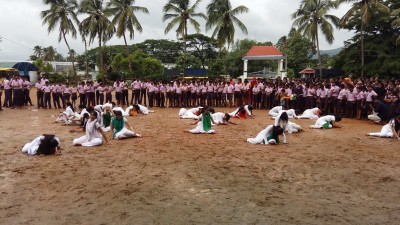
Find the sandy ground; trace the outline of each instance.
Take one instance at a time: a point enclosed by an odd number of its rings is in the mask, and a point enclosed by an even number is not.
[[[255,110],[255,119],[235,120],[239,125],[217,126],[215,135],[196,135],[183,132],[194,127],[191,120],[178,119],[178,109],[155,109],[155,113],[145,116],[130,117],[129,121],[136,132],[142,134],[144,138],[119,141],[111,141],[111,145],[89,148],[72,146],[72,140],[82,134],[67,132],[70,127],[52,123],[60,110],[25,109],[6,109],[0,113],[0,224],[145,224],[330,224],[400,224],[400,146],[397,140],[391,139],[366,137],[364,133],[380,131],[381,126],[364,121],[345,119],[341,123],[344,128],[327,130],[311,130],[306,128],[303,133],[287,135],[288,143],[276,146],[252,145],[244,141],[249,137],[255,137],[257,133],[273,122],[267,115],[267,111]],[[63,150],[61,156],[26,156],[20,152],[23,145],[43,133],[53,133],[60,137]],[[309,120],[296,120],[303,128],[315,122]]]

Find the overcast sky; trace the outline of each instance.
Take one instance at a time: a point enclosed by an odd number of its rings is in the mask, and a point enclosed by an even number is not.
[[[49,8],[48,6],[44,5],[42,0],[0,0],[0,35],[3,39],[0,45],[0,61],[12,61],[27,60],[33,53],[33,47],[37,45],[44,47],[53,46],[60,53],[66,57],[68,51],[64,41],[58,43],[58,28],[49,34],[47,31],[47,25],[42,26],[42,20],[40,17],[40,12]],[[248,30],[248,35],[243,34],[237,27],[234,39],[242,39],[246,38],[264,42],[269,41],[276,43],[280,37],[287,35],[292,25],[292,21],[290,16],[299,6],[301,0],[231,0],[232,6],[236,7],[243,4],[249,8],[249,13],[237,16],[246,26]],[[138,43],[142,42],[147,39],[165,39],[176,40],[176,33],[172,31],[165,36],[164,32],[167,22],[162,23],[162,7],[166,4],[168,0],[136,0],[136,5],[140,6],[147,7],[150,13],[149,15],[138,13],[137,16],[143,28],[143,33],[135,33],[135,39],[129,41],[129,44]],[[343,30],[335,30],[335,42],[331,46],[324,40],[321,41],[321,49],[332,49],[342,47],[344,41],[352,37],[354,33]],[[67,39],[71,46],[78,54],[82,54],[84,50],[84,45],[80,38],[74,40],[70,35]],[[349,7],[348,5],[344,5],[332,13],[340,17],[344,14]],[[107,45],[119,44],[123,44],[123,39],[114,38],[107,43]],[[210,0],[203,0],[198,11],[205,13],[205,9]],[[99,43],[95,42],[89,48],[96,47]],[[202,32],[205,30],[203,25]]]

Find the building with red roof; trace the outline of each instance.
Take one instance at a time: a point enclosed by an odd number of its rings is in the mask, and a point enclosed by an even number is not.
[[[246,79],[248,74],[247,72],[248,66],[248,61],[251,60],[273,60],[277,61],[278,65],[278,69],[276,73],[276,76],[286,77],[287,65],[287,56],[283,55],[283,53],[279,51],[276,47],[272,46],[253,46],[243,57],[244,64],[243,79]]]

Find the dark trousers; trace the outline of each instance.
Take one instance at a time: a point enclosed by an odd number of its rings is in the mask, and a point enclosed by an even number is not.
[[[51,93],[49,92],[45,92],[44,95],[44,108],[51,108]]]
[[[44,92],[41,90],[37,90],[37,105],[38,103],[37,108],[43,107],[42,108],[44,107],[44,98],[43,100],[44,96]]]
[[[28,89],[24,89],[23,91],[24,95],[23,93],[24,97],[24,104],[27,105],[28,103],[32,106],[33,105],[30,97],[30,90]]]
[[[106,102],[111,103],[112,101],[112,94],[110,93],[106,93]]]
[[[135,89],[132,91],[132,95],[131,104],[136,104],[140,103],[140,89]]]
[[[147,103],[146,97],[147,99],[146,93],[146,89],[142,89],[140,93],[139,105],[140,103],[141,105],[143,101],[143,105],[147,106],[146,105],[146,101]]]
[[[12,107],[13,103],[12,96],[12,89],[5,89],[5,99],[3,105],[3,107]]]
[[[100,93],[98,94],[99,98],[98,104],[99,104],[103,105],[104,101],[104,93]]]
[[[83,93],[79,93],[80,103],[78,104],[85,106],[86,104],[86,95]]]
[[[153,100],[154,92],[150,92],[148,93],[149,107],[153,107]]]
[[[69,102],[70,102],[70,100],[71,94],[67,93],[64,93],[62,97],[62,102],[64,110],[66,107],[66,103]]]
[[[23,90],[21,89],[14,89],[13,92],[13,107],[22,107],[24,102]]]

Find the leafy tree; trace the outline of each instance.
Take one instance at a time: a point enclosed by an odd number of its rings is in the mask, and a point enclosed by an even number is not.
[[[395,27],[399,28],[400,26],[400,8],[398,8],[394,10],[393,9],[392,16],[396,16],[397,17],[396,19],[391,22],[393,23],[391,23],[394,28],[397,28]],[[400,45],[400,34],[396,40],[396,44],[399,45]]]
[[[217,40],[217,44],[220,49],[227,43],[228,47],[234,44],[235,24],[239,27],[242,32],[246,34],[248,33],[246,27],[236,16],[243,13],[247,13],[249,11],[248,8],[242,5],[232,9],[232,4],[231,6],[230,0],[212,0],[210,4],[207,7],[207,13],[208,19],[206,25],[206,30],[214,29],[212,34],[212,38]]]
[[[361,18],[355,18],[347,23],[346,29],[356,30],[356,35],[347,41],[345,43],[345,47],[339,54],[334,57],[333,64],[335,68],[342,68],[347,73],[352,73],[359,76],[363,70],[364,72],[363,76],[374,76],[378,75],[384,77],[398,76],[400,73],[400,49],[395,45],[396,39],[400,33],[398,28],[391,26],[392,22],[398,18],[385,16],[380,13],[371,14],[368,26],[361,27]],[[363,29],[364,60],[364,68],[361,67],[362,58],[360,51],[362,44],[361,34],[360,29]],[[385,6],[395,8],[400,8],[400,2],[384,2]]]
[[[208,60],[216,59],[218,54],[216,50],[217,45],[216,47],[214,40],[202,34],[195,34],[191,35],[187,35],[187,46],[192,55],[200,59],[202,68],[204,69],[207,64],[206,60],[210,61]]]
[[[162,62],[164,63],[168,63],[172,64],[176,63],[176,60],[178,56],[182,53],[182,46],[180,43],[173,41],[161,39],[162,40],[147,40],[141,43],[136,44],[135,46],[140,49],[148,55],[158,59]]]
[[[126,48],[126,54],[128,55],[130,54],[126,38],[126,32],[129,32],[129,37],[132,41],[134,38],[134,31],[136,30],[141,33],[143,29],[135,14],[137,12],[141,12],[149,14],[148,8],[143,7],[134,5],[135,0],[111,0],[108,4],[109,10],[114,16],[112,22],[116,28],[116,37],[123,37]],[[129,71],[132,76],[132,69],[131,62],[129,62]]]
[[[365,76],[364,75],[365,56],[364,55],[364,32],[365,28],[369,23],[373,14],[380,12],[384,13],[389,14],[389,8],[377,0],[342,0],[339,2],[353,2],[352,6],[342,18],[341,17],[340,23],[342,27],[346,27],[349,21],[353,20],[358,20],[361,18],[360,22],[360,26],[359,33],[360,31],[361,55],[361,77]]]
[[[200,31],[200,24],[193,18],[199,18],[208,19],[203,13],[197,13],[196,10],[201,0],[197,0],[191,7],[190,4],[190,0],[169,0],[169,2],[164,6],[163,10],[164,14],[163,17],[163,21],[172,20],[168,24],[165,30],[166,35],[173,27],[178,26],[176,30],[177,37],[182,36],[184,45],[184,56],[186,55],[186,40],[188,33],[188,21],[192,25],[197,33],[201,32]],[[183,63],[183,68],[186,68],[186,61],[184,57]]]
[[[303,36],[298,32],[294,29],[292,29],[288,36],[287,40],[286,41],[286,46],[287,47],[283,48],[282,53],[288,57],[288,68],[294,69],[293,70],[295,74],[296,74],[309,65],[312,52],[311,45],[312,47],[311,41],[307,38]]]
[[[46,61],[54,61],[55,56],[56,52],[56,50],[51,46],[43,48],[43,59]]]
[[[329,10],[337,8],[339,4],[335,1],[325,0],[302,0],[300,7],[296,12],[292,14],[292,19],[294,19],[293,26],[296,26],[301,33],[310,39],[313,45],[313,50],[317,51],[318,57],[318,61],[320,73],[320,78],[322,78],[322,64],[319,46],[319,29],[329,44],[332,44],[334,39],[333,32],[333,25],[337,27],[339,24],[339,18],[333,15],[328,14]]]
[[[58,30],[59,28],[59,34],[58,43],[63,39],[65,42],[69,51],[72,51],[66,39],[66,35],[70,33],[74,39],[77,32],[74,23],[79,24],[79,21],[77,17],[76,11],[78,4],[76,0],[42,0],[45,4],[50,6],[50,9],[41,12],[41,16],[43,20],[43,25],[46,24],[48,25],[48,31],[49,33],[56,28],[57,25],[59,25]],[[74,58],[72,58],[72,64],[75,77],[76,75],[75,65],[74,62]]]
[[[176,64],[176,68],[180,70],[180,72],[183,68],[179,65],[183,65],[183,61],[186,60],[186,68],[197,69],[202,67],[202,63],[200,58],[197,57],[191,53],[188,52],[188,53],[182,55],[177,58]]]

